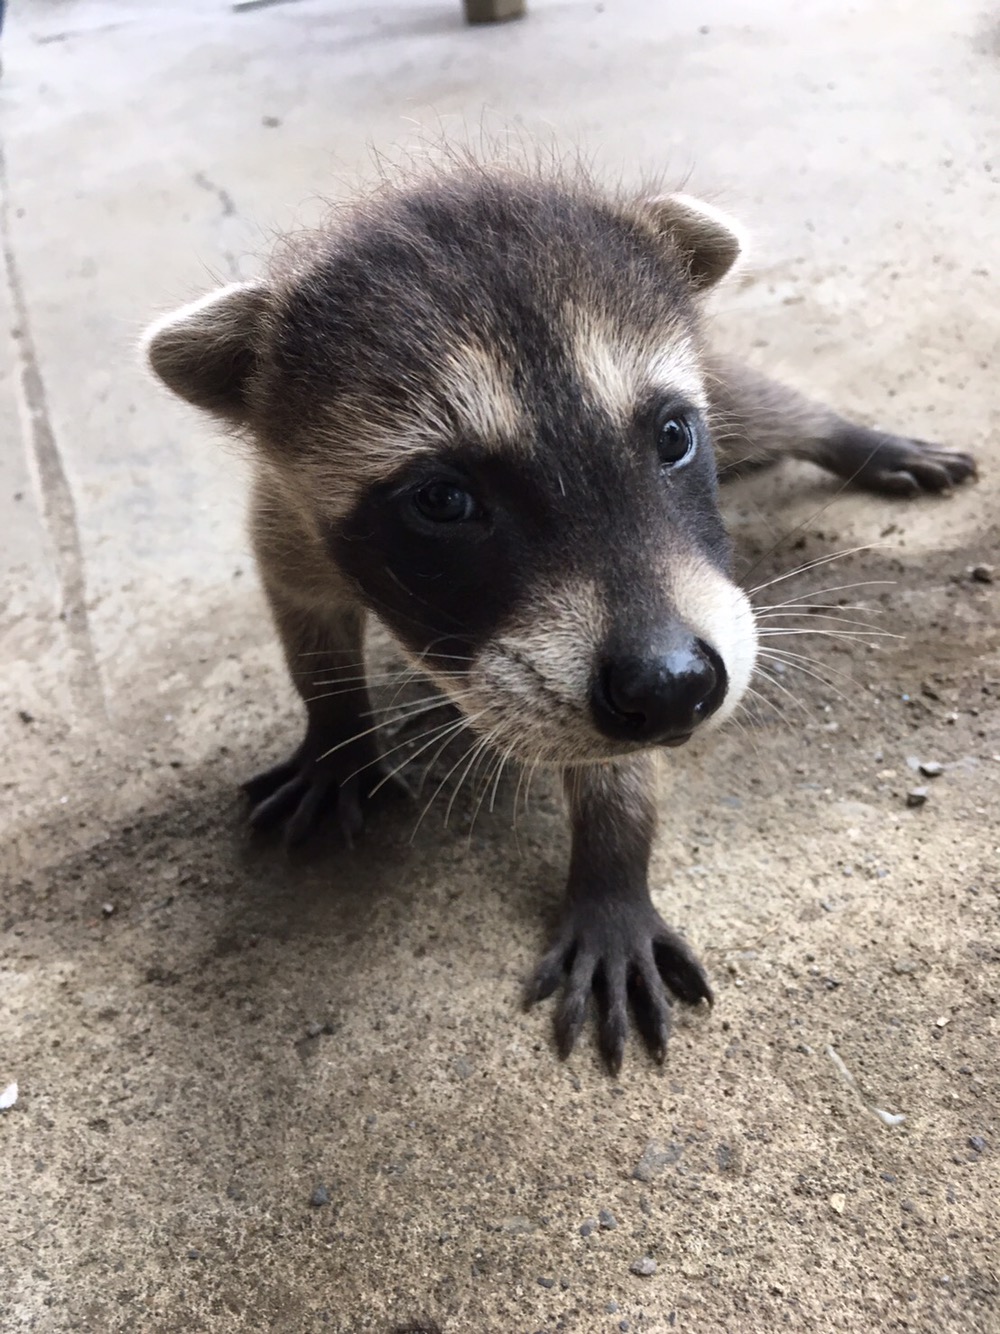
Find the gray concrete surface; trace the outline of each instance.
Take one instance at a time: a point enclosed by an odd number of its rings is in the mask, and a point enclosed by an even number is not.
[[[970,580],[967,567],[996,560],[1000,225],[1000,15],[967,0],[775,3],[533,0],[525,23],[466,30],[456,0],[308,1],[240,10],[222,1],[25,0],[8,19],[1,86],[4,262],[0,362],[0,737],[3,747],[0,1082],[19,1081],[19,1103],[0,1117],[0,1329],[48,1331],[382,1331],[420,1319],[460,1331],[1000,1330],[998,1128],[997,585]],[[840,494],[804,466],[732,490],[730,516],[755,583],[829,550],[880,542],[780,589],[887,579],[863,592],[894,640],[798,640],[833,684],[788,671],[770,709],[664,767],[664,826],[654,868],[660,907],[691,936],[718,983],[714,1013],[681,1017],[665,1069],[632,1050],[619,1081],[606,1078],[586,1043],[566,1066],[553,1058],[546,1010],[521,1014],[517,995],[559,894],[567,843],[554,787],[541,780],[512,832],[512,791],[472,824],[476,792],[461,795],[447,830],[440,801],[411,840],[416,810],[386,811],[353,856],[328,848],[295,862],[246,838],[237,782],[290,745],[299,726],[242,535],[242,463],[135,369],[132,340],[149,315],[255,266],[275,231],[300,224],[367,170],[369,154],[426,133],[473,137],[486,124],[584,146],[611,174],[663,168],[743,215],[757,236],[755,265],[719,299],[721,335],[861,415],[977,451],[983,478],[951,498],[897,507]],[[945,764],[921,810],[906,808],[914,756]],[[604,1208],[618,1225],[580,1232]],[[886,1126],[871,1107],[906,1116]]]

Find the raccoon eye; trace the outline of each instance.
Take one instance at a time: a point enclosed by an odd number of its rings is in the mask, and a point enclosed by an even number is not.
[[[687,460],[694,451],[696,440],[695,432],[691,422],[687,416],[675,411],[664,413],[658,421],[656,431],[656,446],[661,465],[665,468],[672,468]]]
[[[466,521],[476,516],[478,509],[477,503],[470,493],[456,484],[446,481],[434,481],[423,485],[412,494],[412,504],[423,519],[436,524],[451,524]]]

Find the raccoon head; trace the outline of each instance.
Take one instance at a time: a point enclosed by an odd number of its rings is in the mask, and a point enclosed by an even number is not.
[[[570,764],[604,760],[650,746],[675,745],[731,714],[748,685],[757,647],[748,599],[729,578],[729,545],[719,512],[708,397],[700,362],[699,297],[731,268],[740,246],[731,223],[685,195],[622,202],[585,188],[479,170],[384,195],[324,234],[261,283],[231,286],[154,325],[145,344],[153,369],[176,393],[243,430],[322,542],[319,550],[405,650],[497,747],[526,759]]]

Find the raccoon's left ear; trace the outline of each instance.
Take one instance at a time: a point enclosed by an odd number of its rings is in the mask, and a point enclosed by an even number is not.
[[[724,213],[713,206],[686,194],[674,194],[646,199],[640,202],[640,211],[645,221],[660,235],[670,240],[686,261],[691,282],[697,290],[707,290],[721,280],[733,265],[744,247],[745,239],[738,225]]]

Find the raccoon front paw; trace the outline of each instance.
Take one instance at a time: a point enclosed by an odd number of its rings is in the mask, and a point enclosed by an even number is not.
[[[831,465],[837,474],[870,491],[905,498],[924,493],[939,493],[976,476],[976,462],[968,453],[949,450],[935,444],[853,427],[834,442]]]
[[[704,970],[683,940],[665,924],[650,901],[622,903],[613,898],[599,904],[592,900],[569,905],[554,941],[537,968],[527,988],[525,1003],[529,1006],[547,998],[562,986],[554,1021],[556,1040],[560,1056],[565,1059],[573,1048],[585,1022],[591,995],[596,1001],[599,1047],[611,1072],[616,1074],[621,1067],[629,1025],[629,1005],[647,1047],[659,1062],[665,1057],[671,1026],[671,994],[685,1004],[712,1003],[713,995]]]
[[[409,795],[409,788],[399,776],[391,774],[367,739],[340,745],[335,741],[307,735],[306,740],[288,760],[250,779],[242,787],[252,803],[250,824],[256,831],[282,826],[286,845],[293,848],[307,840],[327,817],[332,818],[347,846],[352,847],[364,828],[364,807],[377,788],[389,787]]]

